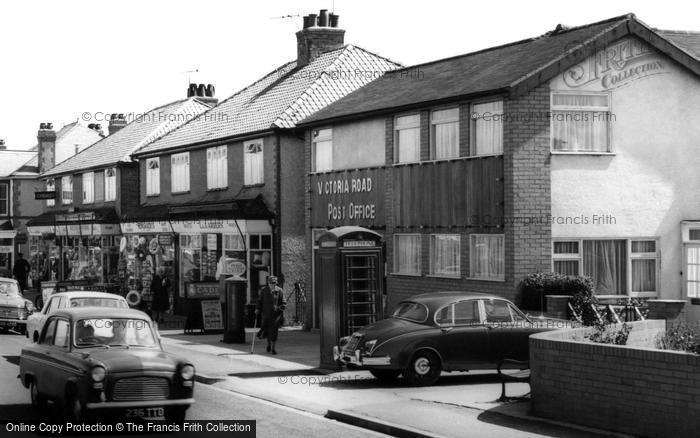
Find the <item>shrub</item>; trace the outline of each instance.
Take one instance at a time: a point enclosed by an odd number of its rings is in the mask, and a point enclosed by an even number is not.
[[[529,310],[538,311],[546,311],[545,295],[565,295],[574,296],[578,294],[586,294],[592,297],[593,291],[593,282],[589,277],[577,276],[569,276],[557,273],[549,272],[528,274],[520,283],[519,286],[522,298],[522,307]]]
[[[656,341],[657,348],[665,350],[683,351],[696,354],[700,354],[700,331],[697,326],[691,327],[686,324],[682,323],[668,328],[665,333],[659,336]]]
[[[632,327],[624,323],[618,328],[614,328],[612,325],[603,323],[596,322],[593,327],[593,331],[585,336],[590,342],[618,345],[626,345]]]

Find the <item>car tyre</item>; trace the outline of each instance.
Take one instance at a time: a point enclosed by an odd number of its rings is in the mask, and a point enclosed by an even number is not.
[[[385,382],[389,382],[393,381],[397,379],[401,373],[401,371],[397,370],[372,369],[371,369],[370,372],[374,377],[380,381]]]
[[[439,357],[433,352],[429,350],[418,350],[412,357],[408,365],[403,374],[407,381],[412,386],[428,386],[434,384],[440,376],[441,372],[441,365]]]
[[[67,397],[66,407],[65,405],[66,413],[65,417],[71,422],[75,424],[83,423],[87,422],[87,417],[85,408],[83,404],[80,400],[77,394],[72,394]]]
[[[30,390],[31,404],[33,408],[36,412],[41,412],[45,410],[47,406],[47,398],[39,392],[38,387],[35,380],[32,380],[30,384]]]

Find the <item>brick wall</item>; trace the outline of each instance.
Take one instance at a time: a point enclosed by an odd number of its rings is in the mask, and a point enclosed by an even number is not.
[[[665,328],[665,320],[648,320],[631,323],[633,327],[627,347],[571,340],[581,338],[588,328],[541,333],[530,337],[530,351],[532,406],[534,415],[622,433],[654,437],[679,436],[697,436],[700,432],[700,376],[697,372],[700,367],[700,356],[678,352],[658,350],[648,348]]]
[[[138,212],[139,200],[139,169],[138,164],[134,163],[127,166],[120,166],[117,173],[117,202],[118,207],[117,212],[120,216],[125,215],[132,215]]]

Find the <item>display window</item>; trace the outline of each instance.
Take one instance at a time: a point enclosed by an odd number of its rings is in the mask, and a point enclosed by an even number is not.
[[[120,239],[118,258],[118,277],[125,293],[132,297],[132,305],[148,311],[152,308],[154,301],[158,301],[158,310],[169,310],[173,305],[171,286],[174,276],[175,242],[172,234],[131,234]],[[162,289],[164,298],[157,298],[156,294]]]

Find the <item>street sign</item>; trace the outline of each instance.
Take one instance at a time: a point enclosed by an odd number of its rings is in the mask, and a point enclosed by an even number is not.
[[[35,200],[49,200],[56,199],[56,192],[54,191],[38,191],[36,192],[35,193]]]

